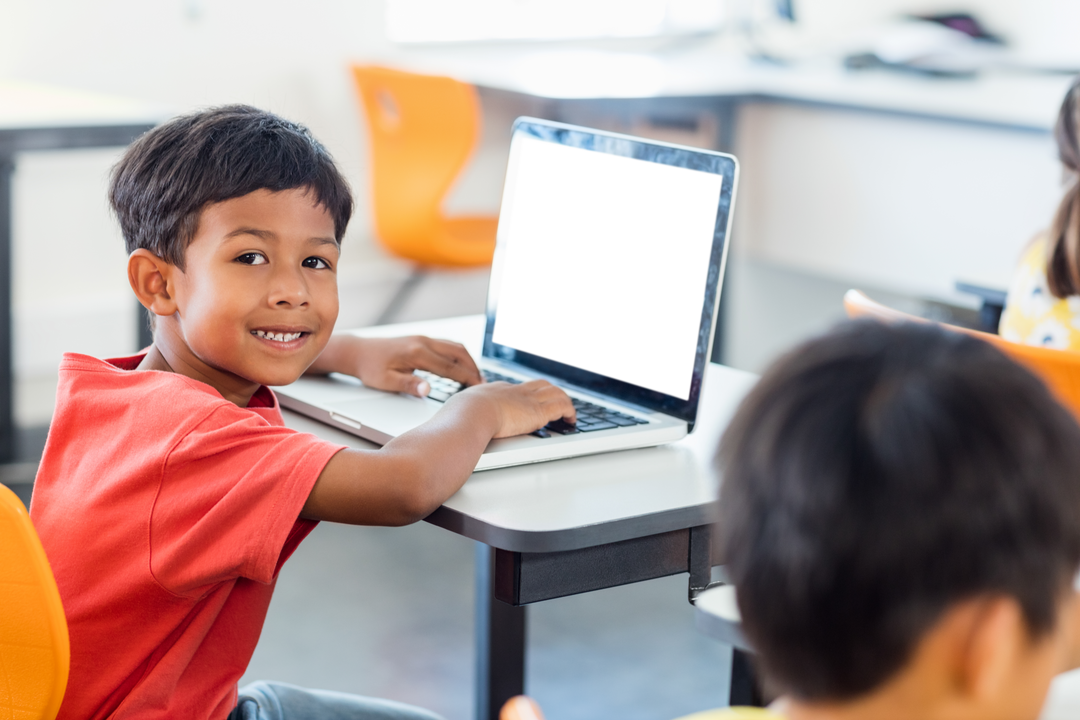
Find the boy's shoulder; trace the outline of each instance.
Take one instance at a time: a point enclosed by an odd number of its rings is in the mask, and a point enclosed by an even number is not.
[[[82,485],[81,496],[106,486],[133,494],[150,489],[166,476],[184,485],[205,484],[213,477],[225,487],[259,464],[259,459],[269,453],[298,460],[313,450],[322,457],[319,438],[302,435],[286,428],[274,394],[261,387],[246,409],[229,402],[211,386],[175,372],[136,369],[142,356],[101,359],[87,355],[66,354],[60,367],[55,409],[39,472],[42,488],[62,479],[65,488]]]
[[[298,460],[318,456],[322,462],[342,447],[286,427],[276,397],[269,388],[259,387],[246,407],[238,407],[209,385],[177,373],[136,369],[143,356],[103,360],[84,355],[66,354],[61,364],[56,404],[42,467],[62,457],[84,469],[94,462],[109,470],[141,467],[154,474],[185,468],[190,472],[192,463],[210,460],[217,465],[214,473],[220,474],[222,462],[232,464],[242,473],[267,452]]]
[[[84,355],[66,354],[61,364],[55,409],[39,475],[54,475],[68,485],[80,478],[96,486],[103,475],[110,477],[108,483],[133,482],[140,486],[152,478],[177,477],[177,472],[194,483],[203,465],[214,465],[202,470],[228,484],[231,475],[242,475],[268,453],[299,460],[313,450],[320,457],[330,451],[329,444],[286,428],[274,394],[264,386],[254,395],[248,407],[240,407],[222,397],[214,387],[177,373],[135,370],[142,356],[105,360]]]
[[[273,425],[283,424],[276,398],[268,388],[262,387],[256,392],[247,408],[241,408],[230,402],[211,386],[180,374],[150,370],[138,372],[137,368],[144,355],[105,359],[74,353],[65,353],[60,366],[56,403],[56,416],[74,413],[85,419],[88,413],[98,421],[143,422],[177,431],[197,425],[211,416],[223,416],[220,420],[233,421],[259,418]]]
[[[32,512],[55,548],[68,548],[79,537],[69,518],[80,518],[79,528],[91,536],[106,531],[128,539],[136,535],[151,542],[142,549],[152,557],[157,580],[174,592],[188,588],[192,553],[227,544],[242,556],[243,576],[269,582],[285,540],[322,469],[341,446],[286,428],[272,392],[261,387],[253,407],[239,408],[208,385],[175,373],[135,370],[141,357],[104,360],[70,353],[62,361],[56,409],[38,473]]]

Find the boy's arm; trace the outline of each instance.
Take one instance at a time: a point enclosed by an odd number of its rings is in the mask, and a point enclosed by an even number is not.
[[[358,377],[365,385],[377,389],[426,396],[430,388],[425,380],[413,374],[415,369],[425,370],[469,386],[481,384],[483,380],[475,363],[464,347],[458,343],[419,336],[395,338],[364,338],[344,334],[333,336],[321,354],[307,370],[307,374],[324,374],[338,372]]]
[[[312,490],[301,514],[305,518],[364,525],[404,525],[423,519],[459,489],[474,469],[477,461],[491,439],[529,433],[556,419],[575,420],[574,408],[565,393],[545,381],[539,380],[516,385],[499,382],[478,385],[452,396],[431,420],[389,442],[380,450],[342,450],[328,462]]]

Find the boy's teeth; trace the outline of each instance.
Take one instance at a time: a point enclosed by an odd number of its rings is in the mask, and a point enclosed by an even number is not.
[[[259,330],[255,330],[254,333],[260,338],[273,340],[279,342],[288,342],[301,338],[302,333],[298,332],[294,333],[275,333]]]

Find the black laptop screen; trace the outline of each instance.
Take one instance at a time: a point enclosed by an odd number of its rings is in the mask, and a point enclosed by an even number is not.
[[[582,387],[694,422],[702,373],[709,354],[736,171],[733,157],[542,121],[520,119],[515,125],[503,196],[488,302],[484,355],[514,362]]]

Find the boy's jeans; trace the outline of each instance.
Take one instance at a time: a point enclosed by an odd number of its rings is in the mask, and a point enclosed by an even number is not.
[[[239,689],[238,705],[230,714],[228,720],[443,720],[438,715],[422,709],[393,701],[368,698],[332,691],[306,689],[283,683],[258,681]]]

